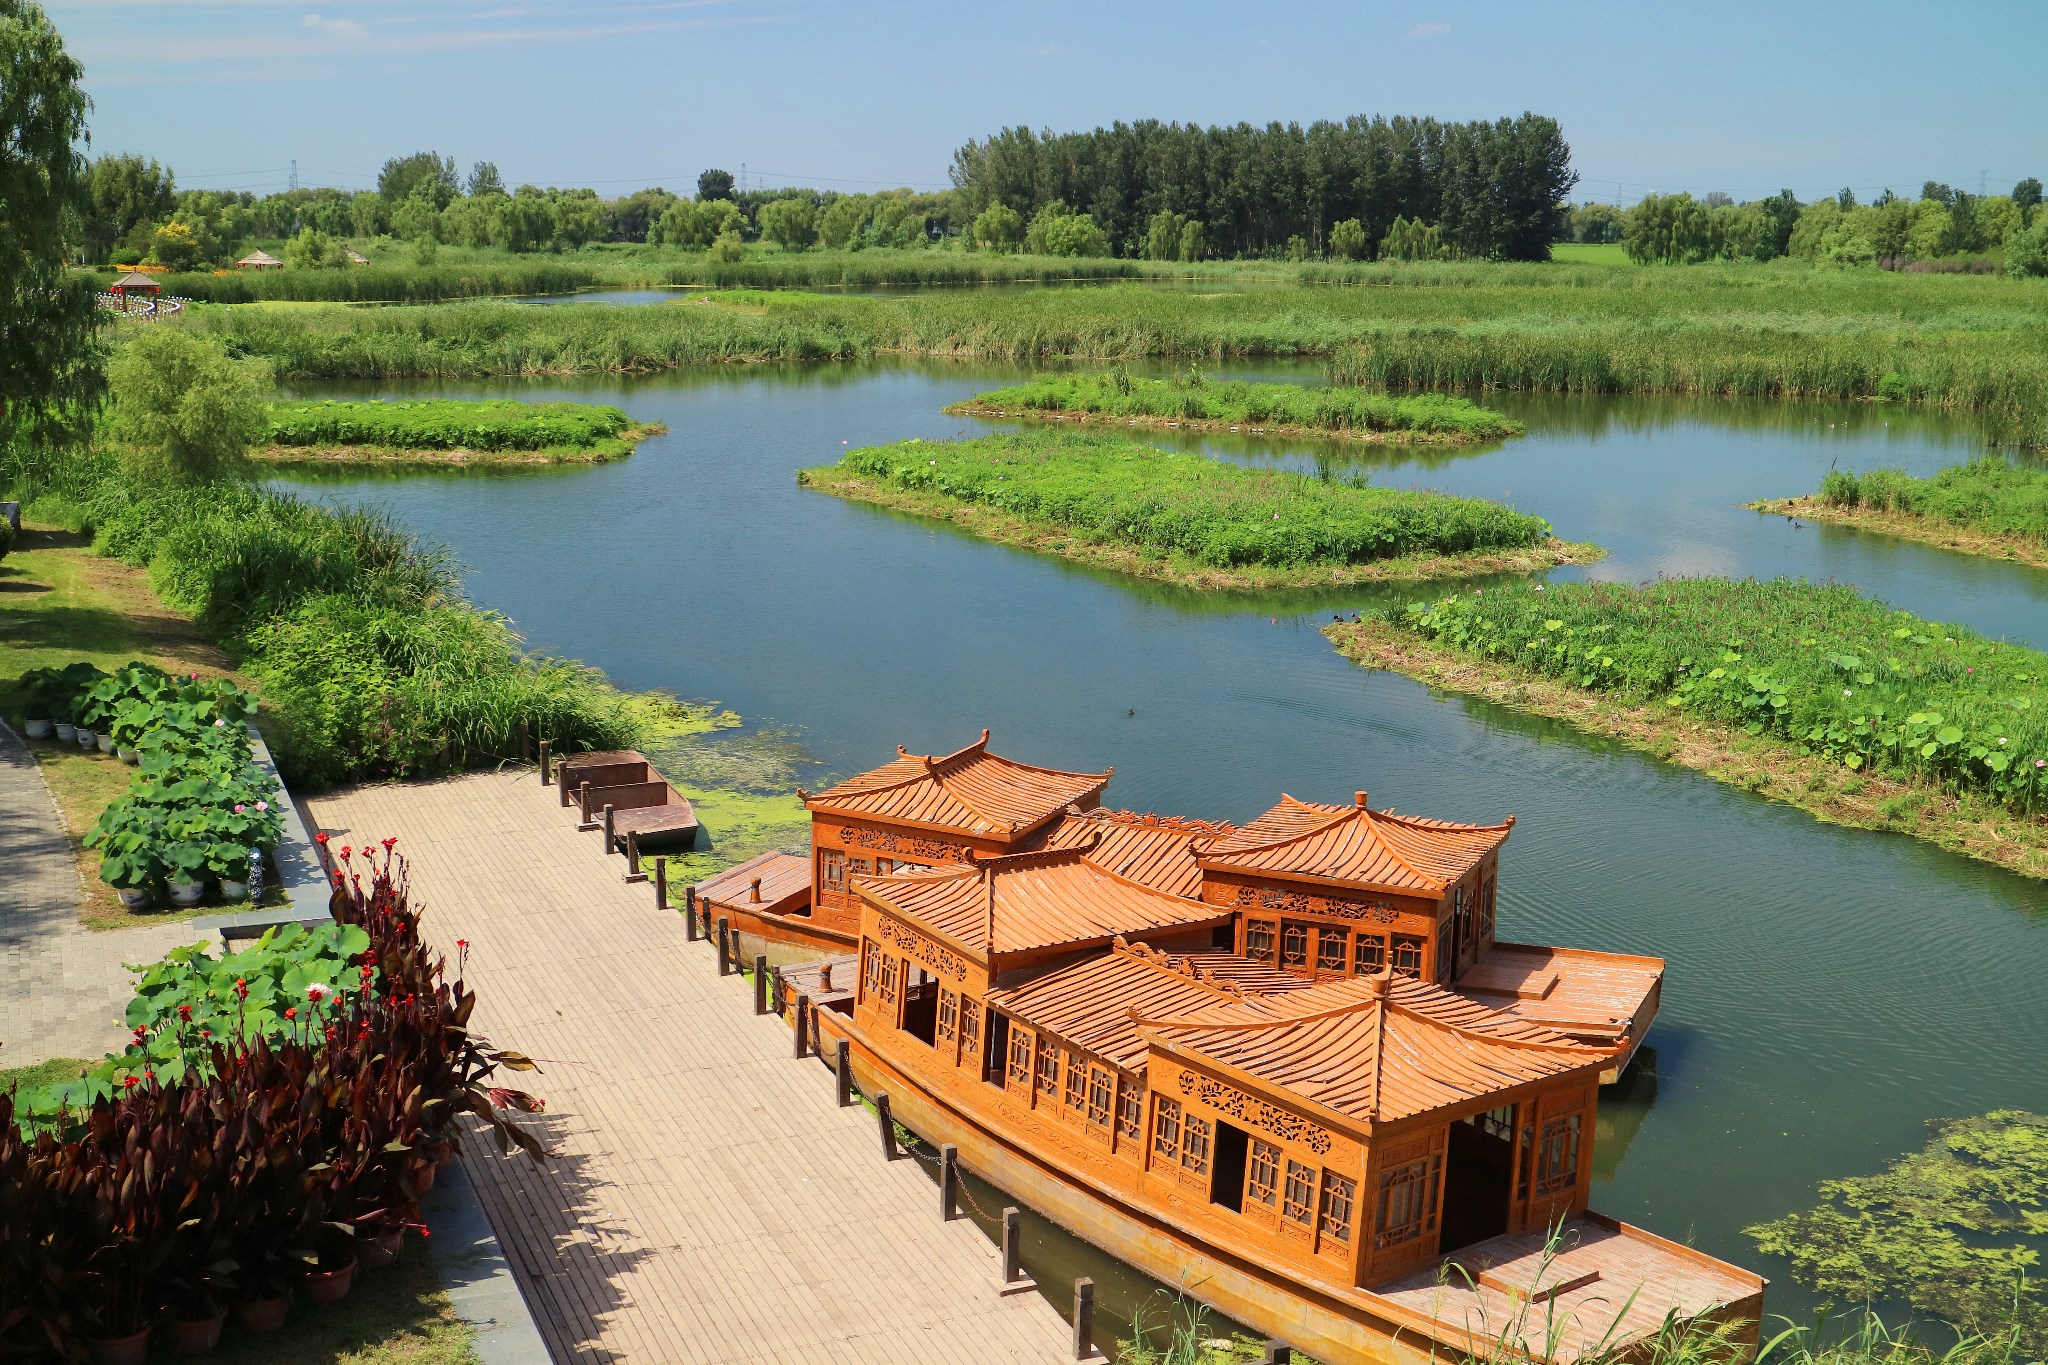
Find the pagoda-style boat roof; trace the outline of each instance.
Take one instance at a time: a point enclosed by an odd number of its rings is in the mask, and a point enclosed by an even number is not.
[[[808,895],[811,888],[811,859],[771,850],[699,882],[694,886],[699,899],[720,903],[742,903],[775,906]],[[758,898],[753,894],[756,880],[761,884]]]
[[[1121,876],[1168,894],[1198,900],[1201,892],[1201,871],[1196,855],[1237,830],[1229,823],[1097,808],[1065,816],[1048,831],[1043,846],[1054,849],[1092,847],[1091,859]]]
[[[1473,825],[1369,810],[1365,791],[1349,806],[1304,802],[1287,795],[1261,816],[1197,855],[1201,868],[1235,873],[1299,878],[1360,888],[1439,896],[1508,838],[1514,817],[1496,825]]]
[[[1166,894],[1121,876],[1093,860],[1087,848],[1040,851],[980,859],[970,864],[883,876],[857,876],[852,883],[862,895],[986,962],[997,955],[1110,943],[1115,937],[1174,927],[1228,922],[1230,911]]]
[[[1525,1085],[1583,1071],[1595,1077],[1613,1056],[1612,1050],[1581,1045],[1558,1033],[1500,1013],[1439,987],[1397,975],[1323,982],[1297,991],[1215,1002],[1169,1017],[1138,1017],[1137,1028],[1148,1044],[1291,1093],[1356,1124],[1390,1123],[1493,1097]]]
[[[984,729],[976,742],[947,756],[913,755],[899,745],[898,759],[804,798],[809,810],[954,832],[1012,838],[1037,828],[1071,806],[1094,806],[1114,772],[1078,773],[1021,764],[988,752],[989,731]]]

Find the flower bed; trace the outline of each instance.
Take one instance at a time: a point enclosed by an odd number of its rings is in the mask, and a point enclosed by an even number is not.
[[[334,882],[334,930],[270,937],[258,948],[215,963],[203,953],[176,954],[145,977],[129,1015],[137,1037],[80,1081],[0,1096],[0,1355],[53,1353],[72,1359],[165,1322],[189,1324],[273,1314],[295,1284],[316,1300],[344,1292],[357,1266],[388,1258],[407,1229],[420,1229],[419,1197],[452,1153],[458,1114],[470,1113],[492,1130],[500,1146],[543,1156],[538,1142],[506,1116],[542,1107],[529,1094],[490,1083],[496,1069],[533,1070],[527,1057],[494,1049],[466,1028],[476,1002],[459,973],[452,983],[420,937],[400,861],[387,850]]]

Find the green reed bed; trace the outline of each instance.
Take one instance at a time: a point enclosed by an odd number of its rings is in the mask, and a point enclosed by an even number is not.
[[[456,304],[439,308],[214,310],[192,322],[276,363],[286,377],[448,376],[645,371],[698,363],[846,359],[889,353],[1026,361],[1306,356],[1330,359],[1336,380],[1376,388],[1496,388],[1552,392],[1670,392],[1759,397],[1895,398],[1993,413],[2010,439],[2048,441],[2048,289],[2043,281],[1748,266],[1621,270],[1607,267],[1448,265],[1364,269],[1357,287],[1243,286],[1219,269],[1214,290],[1128,283],[1079,288],[941,290],[892,298],[779,295],[747,309],[702,300],[641,308]]]
[[[847,496],[940,515],[961,507],[989,515],[959,522],[977,533],[1139,573],[1218,586],[1265,584],[1290,576],[1325,583],[1349,570],[1476,554],[1536,554],[1551,562],[1598,552],[1556,542],[1544,520],[1485,500],[1332,482],[1286,471],[1252,469],[1110,436],[1032,430],[953,442],[912,441],[851,451],[836,465],[801,472],[803,483]]]
[[[595,263],[570,263],[552,259],[510,258],[500,261],[426,265],[378,264],[325,269],[269,269],[161,275],[164,293],[202,303],[241,304],[264,301],[410,303],[455,299],[568,292],[607,285],[614,273]]]
[[[1133,377],[1120,367],[1107,374],[1047,375],[987,392],[945,409],[950,413],[1007,415],[1016,414],[1233,429],[1251,427],[1364,439],[1453,443],[1499,439],[1523,433],[1523,425],[1461,397],[1433,393],[1389,396],[1356,389],[1213,380],[1195,370],[1172,380]]]
[[[511,399],[471,400],[430,399],[397,401],[367,400],[282,401],[270,403],[262,457],[275,462],[338,459],[434,459],[443,455],[496,456],[511,460],[601,461],[625,456],[641,438],[661,428],[638,425],[616,406],[573,402],[526,403]]]
[[[2048,805],[2048,653],[1984,638],[1961,626],[1930,622],[1866,597],[1847,586],[1788,580],[1679,579],[1641,586],[1607,583],[1513,585],[1409,606],[1386,615],[1397,629],[1500,665],[1557,679],[1571,687],[1710,720],[1852,770],[1879,772],[1948,793],[1973,792],[2031,818]]]
[[[1996,453],[1943,469],[1923,480],[1896,469],[1875,469],[1859,475],[1849,471],[1829,471],[1817,499],[1828,506],[1851,510],[1861,508],[1907,514],[2003,536],[2022,537],[2037,541],[2048,540],[2048,467],[2019,463]]]

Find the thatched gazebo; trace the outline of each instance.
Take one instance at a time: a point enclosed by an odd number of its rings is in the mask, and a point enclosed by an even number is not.
[[[236,269],[258,269],[283,268],[284,264],[281,260],[259,249],[242,258],[236,262]]]

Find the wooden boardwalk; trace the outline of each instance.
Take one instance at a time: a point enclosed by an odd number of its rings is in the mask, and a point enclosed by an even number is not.
[[[542,1075],[513,1079],[546,1098],[547,1113],[529,1119],[557,1155],[544,1167],[468,1138],[461,1155],[556,1362],[1051,1362],[1071,1359],[1070,1328],[1037,1294],[998,1295],[996,1252],[969,1220],[939,1221],[935,1183],[915,1160],[882,1161],[872,1113],[834,1105],[830,1073],[814,1061],[794,1061],[786,1027],[751,1014],[751,989],[737,977],[719,979],[709,947],[687,942],[681,914],[657,910],[649,885],[623,883],[624,859],[601,856],[599,834],[581,833],[531,769],[419,784],[355,788],[305,803],[335,845],[399,838],[429,939],[454,960],[456,939],[468,940],[469,975],[481,998],[472,1027],[541,1061]]]

